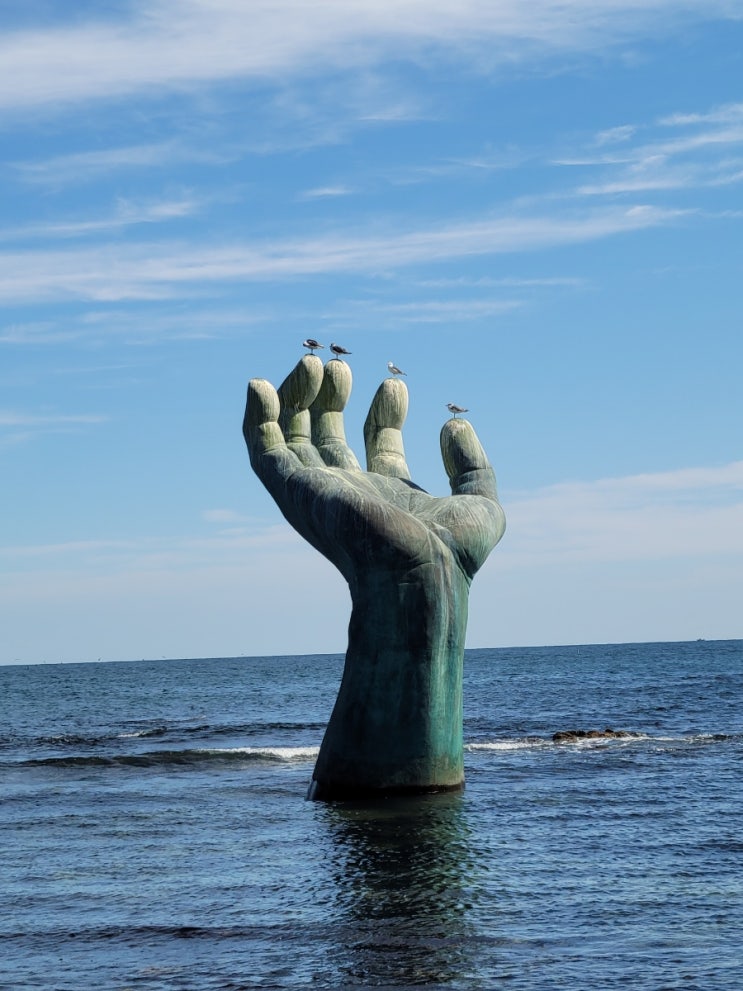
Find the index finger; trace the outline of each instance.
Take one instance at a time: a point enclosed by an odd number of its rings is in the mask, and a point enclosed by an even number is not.
[[[280,407],[279,422],[289,449],[294,452],[305,466],[321,466],[323,461],[312,444],[309,408],[317,396],[323,381],[323,365],[321,359],[314,355],[304,355],[277,390]]]

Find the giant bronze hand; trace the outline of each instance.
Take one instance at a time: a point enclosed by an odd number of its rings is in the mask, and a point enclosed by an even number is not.
[[[253,468],[292,527],[337,567],[349,585],[352,601],[348,646],[341,685],[314,771],[309,797],[328,800],[463,787],[462,672],[469,584],[505,530],[505,517],[498,502],[494,473],[470,423],[453,417],[441,429],[441,451],[453,495],[434,498],[413,483],[405,459],[401,429],[407,413],[408,391],[402,380],[386,378],[374,396],[364,429],[368,471],[363,471],[345,439],[343,412],[351,392],[351,371],[345,362],[334,358],[325,365],[313,354],[300,361],[277,391],[267,380],[250,381],[243,430]]]

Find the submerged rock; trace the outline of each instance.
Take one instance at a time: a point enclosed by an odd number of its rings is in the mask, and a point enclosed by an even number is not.
[[[575,729],[563,731],[559,731],[553,734],[552,740],[559,743],[568,742],[574,742],[578,740],[587,739],[624,738],[637,736],[638,734],[622,730],[616,730],[609,728],[602,730],[593,729],[589,730]]]

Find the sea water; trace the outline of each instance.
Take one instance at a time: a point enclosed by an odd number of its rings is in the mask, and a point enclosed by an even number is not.
[[[0,667],[0,989],[53,991],[234,991],[258,988],[398,988],[680,991],[739,991],[743,984],[743,641],[469,650],[465,659],[465,792],[375,803],[322,804],[304,801],[307,785],[340,680],[342,656],[301,656]],[[633,735],[554,742],[556,731],[608,727]]]

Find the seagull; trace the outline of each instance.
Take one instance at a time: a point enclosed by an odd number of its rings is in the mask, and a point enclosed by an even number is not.
[[[352,353],[341,346],[331,342],[330,349],[331,351],[336,358],[342,355],[347,355]]]
[[[388,369],[391,375],[394,376],[406,375],[406,373],[396,366],[390,360],[387,364]]]
[[[308,338],[303,341],[303,347],[308,348],[313,355],[316,349],[323,349],[324,345],[321,344],[316,340],[312,338]]]
[[[448,403],[447,407],[452,414],[455,419],[458,413],[468,412],[469,410],[467,409],[452,403]]]

